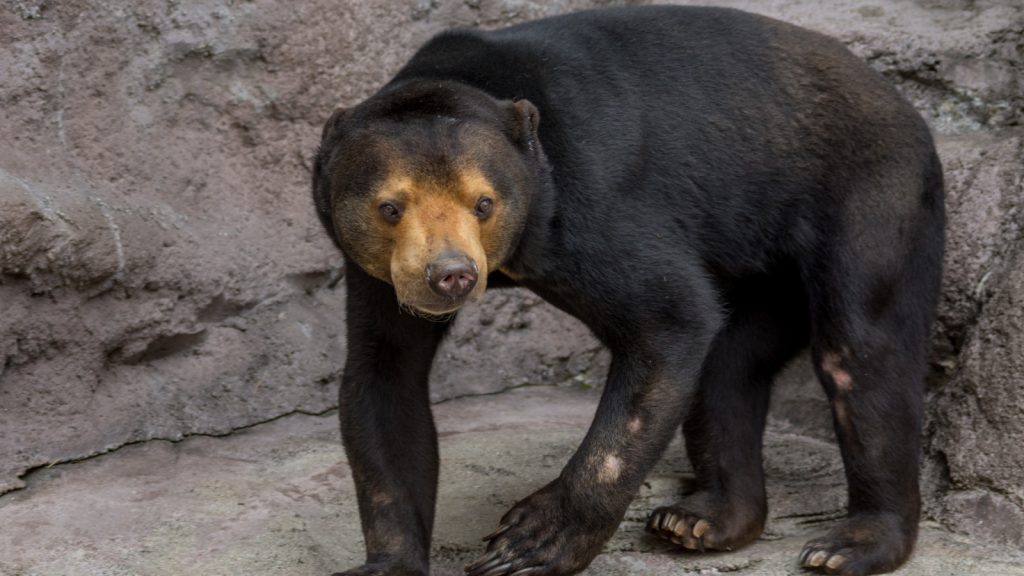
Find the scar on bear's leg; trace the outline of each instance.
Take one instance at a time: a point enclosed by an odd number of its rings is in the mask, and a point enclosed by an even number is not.
[[[829,352],[824,354],[821,366],[824,372],[830,375],[835,385],[837,394],[844,394],[852,391],[853,385],[853,381],[851,375],[845,370],[840,367],[840,363],[844,357],[849,356],[849,349],[844,347],[843,352]]]
[[[830,376],[835,386],[835,395],[832,401],[833,410],[836,422],[844,437],[848,439],[852,447],[859,448],[860,445],[853,422],[850,416],[847,401],[849,395],[853,390],[853,379],[849,372],[840,367],[842,360],[850,355],[849,347],[844,346],[841,352],[828,352],[823,355],[821,366],[823,371]]]
[[[643,423],[641,418],[637,417],[630,421],[628,425],[628,431],[634,434],[640,431],[641,427],[642,427]]]
[[[605,483],[615,482],[618,478],[620,474],[622,466],[621,460],[613,454],[608,454],[603,460],[603,462],[598,474],[598,481]]]

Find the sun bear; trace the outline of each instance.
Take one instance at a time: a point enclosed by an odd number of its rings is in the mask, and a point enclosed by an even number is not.
[[[654,6],[583,11],[492,31],[454,30],[434,36],[380,92],[327,120],[313,170],[313,196],[321,222],[346,258],[348,352],[340,392],[341,430],[356,487],[367,552],[366,564],[342,575],[427,575],[438,473],[437,439],[428,399],[428,374],[437,346],[460,308],[491,288],[523,286],[582,321],[610,351],[613,360],[598,410],[586,437],[557,479],[513,506],[490,536],[487,554],[465,567],[469,576],[572,575],[586,568],[616,529],[638,487],[681,427],[699,490],[651,514],[648,531],[690,550],[735,550],[758,538],[768,515],[760,447],[773,375],[807,345],[829,401],[848,480],[848,516],[825,536],[808,542],[798,561],[808,571],[852,575],[888,572],[906,562],[916,540],[920,508],[918,465],[929,332],[939,289],[944,241],[943,175],[928,128],[917,112],[888,82],[833,39],[779,21],[730,9]]]

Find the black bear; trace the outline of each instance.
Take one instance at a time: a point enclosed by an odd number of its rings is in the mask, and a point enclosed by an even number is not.
[[[589,433],[558,478],[514,506],[490,536],[487,554],[465,567],[470,576],[565,576],[585,569],[616,529],[638,488],[681,426],[700,490],[651,514],[648,531],[688,549],[734,550],[758,538],[767,515],[760,447],[773,374],[807,344],[831,406],[848,482],[848,517],[823,537],[808,542],[798,561],[810,571],[854,575],[892,571],[908,559],[916,539],[919,514],[918,459],[929,332],[939,288],[944,240],[943,182],[940,164],[925,122],[889,83],[833,39],[778,21],[730,9],[683,7],[638,7],[579,12],[492,31],[454,30],[435,36],[375,96],[327,120],[312,176],[316,209],[327,231],[346,256],[348,350],[340,394],[341,430],[356,487],[367,550],[367,563],[343,575],[427,575],[438,473],[437,439],[428,399],[428,374],[436,349],[458,309],[490,288],[524,286],[585,323],[613,355],[607,383]]]

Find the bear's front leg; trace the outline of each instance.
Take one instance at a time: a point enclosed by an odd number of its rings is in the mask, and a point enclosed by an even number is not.
[[[334,576],[427,576],[438,476],[437,436],[430,408],[427,378],[436,349],[447,327],[447,323],[431,322],[400,311],[392,287],[371,277],[351,263],[346,274],[347,294],[348,353],[340,393],[339,410],[343,442],[354,479],[367,552],[366,564]]]
[[[694,330],[686,336],[677,335],[687,346],[680,346],[678,341],[655,352],[615,353],[606,388],[588,435],[559,478],[517,504],[503,517],[497,530],[491,534],[487,554],[465,567],[469,576],[550,576],[574,574],[586,568],[616,530],[638,488],[658,460],[680,424],[691,395],[708,338]]]

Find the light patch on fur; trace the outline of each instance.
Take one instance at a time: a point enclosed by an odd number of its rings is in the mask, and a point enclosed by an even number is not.
[[[830,375],[836,387],[837,392],[843,394],[850,392],[853,387],[853,383],[852,376],[845,370],[840,367],[840,363],[843,358],[842,354],[835,352],[829,352],[824,355],[822,362],[822,369]]]
[[[629,432],[634,434],[640,431],[643,424],[642,419],[638,417],[629,422],[628,427]]]
[[[856,451],[863,451],[858,437],[845,400],[841,398],[837,398],[832,404],[837,426],[845,438]]]
[[[853,379],[849,372],[840,367],[840,363],[850,356],[850,349],[844,345],[841,352],[829,352],[824,354],[821,363],[822,370],[832,378],[835,386],[835,396],[832,401],[832,406],[836,424],[838,430],[849,443],[854,450],[859,452],[863,450],[851,417],[847,403],[848,398],[853,389]]]
[[[614,482],[618,479],[621,472],[622,464],[621,460],[617,456],[610,454],[604,458],[598,477],[599,481],[603,483],[609,483]]]
[[[378,506],[387,506],[393,503],[393,498],[388,494],[384,492],[375,492],[372,496],[371,500],[373,505]]]

